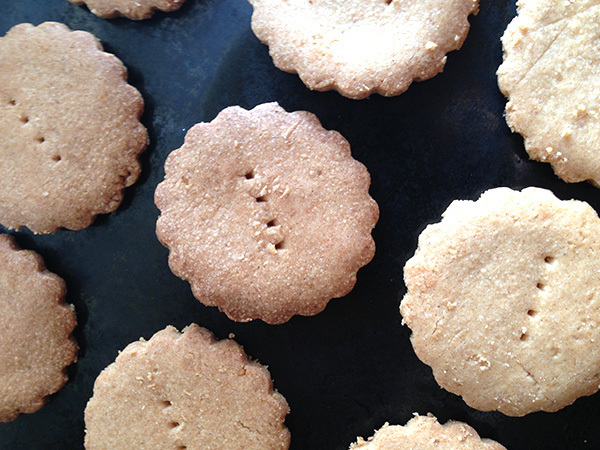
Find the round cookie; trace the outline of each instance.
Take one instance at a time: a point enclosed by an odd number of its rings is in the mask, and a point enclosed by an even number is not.
[[[504,60],[497,72],[499,87],[508,99],[506,107],[506,120],[512,131],[520,133],[524,139],[526,149],[532,159],[550,163],[558,176],[568,182],[589,181],[600,188],[600,49],[597,44],[600,37],[600,0],[565,1],[561,0],[519,0],[518,5],[518,15],[508,26],[503,36]]]
[[[75,361],[77,356],[77,346],[71,334],[76,325],[76,319],[72,305],[65,304],[64,299],[66,291],[64,281],[46,269],[41,257],[32,251],[20,250],[10,235],[1,234],[0,239],[0,330],[0,422],[7,422],[13,420],[21,413],[33,413],[43,406],[48,396],[59,390],[67,381],[66,367]]]
[[[467,424],[451,420],[442,426],[433,415],[424,416],[416,415],[404,426],[395,425],[391,426],[387,423],[366,441],[359,437],[357,442],[350,445],[350,449],[378,450],[391,449],[446,450],[462,449],[493,450],[502,450],[506,448],[491,439],[481,439],[477,432]]]
[[[122,190],[135,182],[141,170],[137,157],[147,145],[147,132],[139,121],[144,103],[138,91],[126,83],[126,69],[116,57],[104,52],[98,40],[86,31],[71,31],[63,24],[47,22],[35,27],[29,24],[21,24],[14,27],[0,40],[0,224],[15,229],[25,226],[37,233],[51,233],[62,227],[76,230],[89,226],[97,214],[108,213],[116,209],[122,200]]]
[[[175,11],[181,7],[185,0],[68,0],[74,4],[81,5],[85,4],[90,10],[94,14],[102,18],[108,19],[122,16],[134,20],[138,20],[150,18],[156,10],[167,12]]]
[[[85,410],[86,435],[85,444],[86,449],[127,448],[161,448],[184,449],[215,448],[240,449],[284,449],[289,447],[290,435],[283,423],[289,409],[284,397],[274,391],[269,371],[258,363],[250,360],[239,345],[231,340],[216,341],[209,331],[192,324],[179,333],[172,325],[158,332],[148,341],[141,340],[128,345],[119,355],[98,377],[94,385],[94,393]]]
[[[600,277],[598,272],[600,249],[600,218],[586,202],[558,200],[550,191],[529,187],[520,192],[505,188],[496,188],[485,192],[478,201],[455,201],[448,207],[440,223],[428,226],[420,236],[418,249],[403,269],[407,290],[400,307],[404,322],[412,331],[411,341],[418,357],[432,368],[436,381],[445,389],[461,396],[472,407],[484,411],[497,410],[509,416],[520,416],[537,411],[556,411],[574,402],[577,398],[595,393],[600,384]]]
[[[283,323],[295,314],[314,315],[323,310],[330,299],[346,295],[355,286],[357,270],[372,260],[375,248],[371,233],[379,214],[377,204],[369,195],[370,177],[365,167],[351,156],[349,144],[338,132],[325,130],[314,115],[305,111],[288,113],[275,103],[260,105],[249,111],[236,107],[225,108],[212,122],[197,124],[188,131],[183,147],[170,153],[165,165],[165,180],[156,188],[155,201],[161,213],[157,223],[157,237],[170,250],[169,264],[174,274],[190,282],[195,296],[206,305],[217,306],[233,320],[246,321],[259,318],[269,323]]]
[[[468,16],[478,12],[478,0],[450,0],[443,2],[435,0],[316,0],[312,1],[300,0],[249,0],[253,7],[252,28],[257,37],[268,46],[275,65],[281,70],[298,74],[306,86],[313,90],[324,91],[334,89],[348,98],[362,99],[373,93],[389,96],[402,94],[412,82],[425,80],[442,71],[446,61],[446,54],[461,47],[469,28]]]

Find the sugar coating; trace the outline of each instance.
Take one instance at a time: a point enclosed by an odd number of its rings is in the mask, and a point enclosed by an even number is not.
[[[35,412],[45,404],[47,397],[60,389],[67,381],[66,367],[76,360],[78,348],[71,334],[76,325],[76,319],[72,305],[66,304],[64,300],[66,290],[64,281],[56,275],[46,270],[42,259],[38,254],[31,251],[21,250],[10,236],[3,234],[0,237],[0,330],[0,422],[7,422],[15,419],[19,414]]]
[[[304,83],[311,89],[321,91],[334,89],[349,98],[362,99],[373,93],[389,96],[402,94],[414,80],[421,81],[430,78],[443,70],[447,53],[461,47],[469,28],[468,16],[478,12],[478,0],[450,0],[442,2],[435,0],[310,0],[249,0],[253,7],[252,28],[257,37],[268,46],[275,65],[282,70],[298,74]]]
[[[508,26],[503,36],[504,60],[497,73],[499,86],[508,99],[506,107],[506,120],[511,129],[524,137],[526,149],[532,159],[550,163],[558,176],[568,182],[591,181],[596,187],[600,186],[600,49],[597,44],[600,39],[600,0],[567,1],[563,0],[519,0],[518,5],[518,15]]]
[[[290,409],[283,396],[274,391],[270,375],[267,369],[258,363],[250,360],[239,345],[231,340],[216,341],[209,331],[192,324],[179,333],[172,325],[157,333],[148,341],[141,340],[128,345],[111,364],[98,377],[94,385],[94,393],[85,410],[86,435],[84,446],[88,449],[130,448],[209,449],[223,448],[232,449],[285,449],[289,447],[290,435],[283,422]]]
[[[122,200],[124,188],[134,183],[141,171],[137,157],[147,145],[147,134],[139,119],[144,104],[139,92],[126,82],[126,69],[116,57],[103,51],[100,42],[88,32],[70,30],[63,24],[47,22],[35,27],[29,23],[14,26],[0,41],[0,224],[15,229],[25,226],[37,233],[51,233],[62,227],[76,230],[89,226],[96,215],[114,211]]]
[[[446,210],[440,223],[429,225],[420,236],[417,252],[405,265],[404,274],[407,290],[400,307],[404,322],[412,331],[411,341],[418,357],[432,368],[436,381],[445,389],[461,396],[472,407],[484,411],[497,410],[509,416],[520,416],[536,411],[556,411],[574,402],[577,398],[595,393],[600,384],[600,287],[600,218],[586,202],[558,200],[550,191],[529,187],[520,192],[503,187],[486,191],[478,201],[455,201]]]
[[[330,299],[346,295],[355,286],[357,270],[372,260],[376,247],[370,234],[380,214],[377,205],[369,195],[370,176],[364,166],[352,158],[348,142],[338,132],[325,130],[314,115],[304,111],[288,113],[275,103],[260,105],[249,111],[236,107],[225,108],[212,122],[197,124],[188,131],[183,147],[172,152],[165,163],[165,180],[156,188],[155,201],[161,213],[157,223],[157,237],[169,250],[169,264],[174,274],[190,282],[196,298],[208,305],[217,306],[235,321],[247,321],[258,318],[270,323],[283,323],[295,314],[313,315],[323,310]]]
[[[118,17],[124,17],[135,20],[140,20],[150,18],[156,10],[167,12],[171,12],[180,8],[185,0],[68,0],[74,4],[81,5],[85,4],[90,10],[94,14],[102,18],[108,19]]]
[[[477,432],[467,424],[451,420],[442,426],[432,414],[425,416],[416,415],[404,426],[386,424],[367,440],[359,437],[357,442],[350,445],[350,449],[379,450],[394,449],[429,450],[479,449],[484,450],[502,450],[506,448],[496,442],[489,439],[481,439]]]

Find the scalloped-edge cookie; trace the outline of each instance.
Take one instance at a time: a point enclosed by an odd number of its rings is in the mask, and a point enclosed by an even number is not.
[[[78,5],[86,5],[92,13],[99,17],[107,19],[118,17],[125,17],[134,20],[140,20],[149,18],[158,10],[165,12],[171,12],[180,8],[186,0],[68,0],[72,3]]]
[[[600,69],[600,49],[597,44],[600,39],[600,0],[565,1],[561,0],[519,0],[518,5],[518,14],[508,26],[502,38],[504,53],[504,61],[497,71],[499,87],[508,99],[506,107],[506,120],[512,131],[521,134],[524,139],[525,148],[531,158],[538,161],[550,163],[556,175],[568,182],[588,181],[600,188]]]
[[[0,331],[0,417],[0,422],[13,421],[20,413],[33,413],[44,405],[48,396],[59,390],[67,382],[66,368],[77,359],[78,346],[71,334],[77,323],[73,307],[64,301],[66,290],[64,280],[47,270],[41,257],[33,251],[20,249],[10,235],[0,234]]]
[[[482,439],[472,427],[461,422],[450,421],[442,426],[433,415],[422,416],[417,414],[403,426],[386,424],[367,440],[359,437],[357,442],[350,445],[350,450],[362,449],[367,450],[402,449],[437,450],[471,449],[476,450],[506,450],[504,446],[490,439]]]
[[[268,46],[275,65],[283,71],[297,73],[306,86],[317,91],[335,90],[349,98],[362,99],[373,93],[389,96],[402,94],[413,81],[427,80],[442,71],[446,61],[446,54],[461,47],[469,29],[468,15],[478,12],[478,0],[379,0],[375,1],[355,0],[249,0],[253,7],[252,28],[257,37]]]
[[[578,398],[596,393],[600,382],[600,220],[595,210],[583,201],[561,201],[548,190],[532,187],[518,192],[507,188],[496,188],[485,192],[478,201],[454,201],[445,212],[441,222],[427,227],[420,236],[417,252],[405,265],[404,272],[407,292],[401,303],[402,321],[412,329],[411,341],[418,357],[432,368],[435,379],[445,389],[461,396],[471,407],[485,411],[497,410],[509,416],[520,416],[537,411],[554,412],[574,402]]]
[[[237,107],[226,108],[212,122],[197,124],[188,131],[183,146],[169,154],[165,166],[165,180],[156,188],[155,201],[161,213],[157,223],[157,237],[169,250],[169,264],[174,274],[190,282],[195,296],[206,305],[217,306],[233,320],[246,321],[259,318],[269,323],[283,323],[294,315],[314,315],[323,310],[330,299],[344,296],[354,287],[358,270],[372,259],[376,247],[370,234],[379,217],[378,206],[369,195],[370,177],[365,167],[351,156],[349,143],[337,132],[325,130],[314,115],[305,111],[289,113],[275,103],[261,104],[250,111]]]
[[[127,84],[125,67],[115,56],[104,52],[98,39],[85,31],[72,31],[61,23],[47,22],[36,27],[30,24],[21,24],[14,27],[0,40],[0,224],[12,229],[27,227],[33,232],[42,234],[54,232],[60,227],[76,230],[89,226],[96,215],[114,211],[121,202],[124,188],[134,183],[140,172],[138,156],[147,146],[147,131],[139,121],[143,107],[142,97],[135,88]]]
[[[87,449],[126,448],[153,448],[186,449],[213,448],[242,449],[285,449],[289,447],[290,433],[283,423],[290,408],[283,396],[274,390],[269,370],[247,357],[240,345],[229,339],[216,341],[212,333],[192,323],[180,333],[172,325],[158,332],[148,341],[142,340],[129,344],[95,381],[93,397],[89,401],[85,411],[86,432],[85,445]]]

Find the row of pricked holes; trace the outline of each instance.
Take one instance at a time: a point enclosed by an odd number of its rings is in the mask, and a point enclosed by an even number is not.
[[[547,265],[552,264],[555,260],[556,259],[552,256],[545,256],[544,261]],[[529,309],[526,314],[533,319],[538,313],[538,311],[533,309]],[[545,290],[546,286],[545,284],[540,281],[536,284],[537,289],[541,291]],[[523,332],[520,337],[520,340],[524,341],[528,339],[529,336],[527,332]]]
[[[247,180],[250,180],[254,178],[255,174],[253,170],[252,170],[245,173],[243,177]],[[273,219],[266,223],[267,228],[268,227],[274,227],[278,225],[276,219]],[[284,248],[283,241],[283,240],[274,245],[276,250],[280,250]],[[260,196],[254,198],[258,202],[266,202],[269,200],[264,196]]]
[[[173,430],[174,429],[180,426],[180,423],[176,421],[170,421],[168,424],[169,428]],[[168,408],[172,406],[172,402],[168,400],[163,400],[161,403],[165,409]],[[175,450],[186,450],[188,446],[184,445],[178,445]]]
[[[24,125],[28,123],[30,119],[26,116],[22,116],[18,118],[23,124]],[[36,141],[41,144],[41,143],[45,142],[45,138],[42,136],[36,137]],[[56,162],[60,161],[62,156],[58,155],[54,155],[51,159]],[[16,105],[16,101],[14,99],[9,101],[9,105],[14,106]]]

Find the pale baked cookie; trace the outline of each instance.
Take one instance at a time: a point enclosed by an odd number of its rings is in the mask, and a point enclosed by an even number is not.
[[[478,201],[454,201],[446,211],[440,223],[428,226],[420,236],[417,252],[406,264],[404,271],[407,292],[401,304],[402,319],[412,330],[411,340],[417,356],[432,368],[437,382],[449,391],[462,396],[468,405],[480,410],[498,410],[510,416],[520,416],[536,411],[557,411],[582,396],[594,394],[598,389],[600,381],[600,218],[587,203],[579,201],[560,201],[550,191],[529,187],[520,192],[498,187],[484,193]]]
[[[313,315],[323,310],[330,299],[346,295],[355,286],[357,270],[372,260],[375,248],[371,233],[379,214],[377,204],[369,195],[370,177],[365,167],[351,156],[349,143],[337,132],[325,130],[314,115],[305,111],[288,113],[275,103],[260,105],[249,111],[236,107],[225,108],[212,122],[197,124],[188,131],[183,146],[170,154],[165,165],[165,180],[156,188],[155,201],[161,213],[157,223],[157,237],[170,250],[169,264],[175,274],[191,283],[194,295],[206,305],[217,306],[233,320],[246,321],[259,318],[269,323],[283,323],[295,314]]]
[[[507,96],[506,119],[511,129],[524,137],[526,149],[532,159],[550,163],[557,175],[567,182],[589,181],[600,188],[600,48],[597,43],[600,39],[600,0],[519,0],[518,5],[518,15],[509,25],[502,38],[504,50],[504,61],[498,70],[498,82],[501,90]]]
[[[483,450],[502,450],[506,448],[491,439],[482,439],[474,429],[468,425],[457,421],[450,421],[442,426],[433,415],[423,416],[417,415],[403,426],[386,424],[366,441],[359,437],[357,442],[350,445],[350,449],[379,450],[391,449],[434,450],[474,449]]]
[[[121,16],[136,20],[146,19],[151,17],[156,10],[167,12],[175,11],[181,7],[185,0],[68,0],[74,4],[81,5],[85,4],[90,10],[94,14],[102,18],[113,18]]]
[[[144,104],[139,92],[126,82],[126,69],[116,57],[103,51],[100,42],[88,32],[70,30],[63,24],[47,22],[35,27],[29,24],[21,24],[14,27],[0,40],[0,224],[13,229],[26,226],[36,233],[51,233],[59,228],[80,229],[90,225],[96,215],[114,211],[122,201],[122,189],[134,183],[141,171],[137,156],[147,145],[147,134],[139,119]]]
[[[192,324],[179,333],[172,325],[157,333],[148,341],[141,340],[128,345],[119,355],[98,377],[94,385],[94,393],[85,410],[86,435],[85,444],[86,449],[141,449],[145,448],[178,449],[284,449],[289,447],[290,433],[283,423],[289,408],[283,396],[274,391],[269,371],[260,364],[249,359],[239,345],[231,340],[216,341],[209,331]]]
[[[10,236],[3,234],[0,238],[0,331],[0,406],[0,422],[7,422],[13,420],[21,413],[33,413],[44,405],[48,396],[59,390],[67,381],[66,367],[76,360],[77,346],[71,334],[76,325],[76,319],[72,305],[65,304],[64,299],[66,291],[64,281],[46,269],[41,257],[32,251],[20,250],[14,241]]]
[[[298,74],[308,88],[323,91],[334,89],[349,98],[362,99],[373,93],[389,96],[398,95],[405,91],[413,81],[421,81],[432,77],[443,70],[447,53],[461,47],[469,28],[468,16],[478,12],[478,0],[367,0],[249,0],[253,7],[252,28],[257,37],[268,46],[275,65],[282,70]]]

